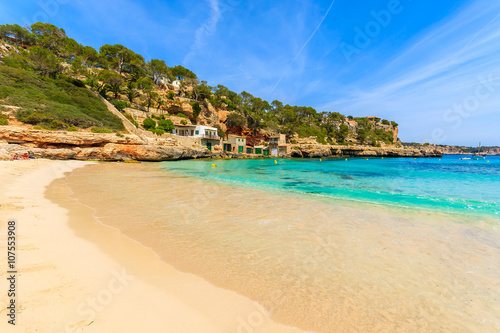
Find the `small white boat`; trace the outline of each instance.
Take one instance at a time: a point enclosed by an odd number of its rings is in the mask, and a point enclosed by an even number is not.
[[[460,158],[460,160],[471,160],[471,158],[467,157],[464,157]]]

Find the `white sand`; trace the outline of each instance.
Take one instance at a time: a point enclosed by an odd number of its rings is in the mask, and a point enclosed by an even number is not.
[[[162,261],[150,250],[124,236],[115,229],[102,225],[93,219],[91,210],[73,201],[74,209],[67,211],[44,197],[45,187],[68,171],[84,166],[87,162],[34,160],[0,162],[0,332],[235,332],[239,333],[264,332],[301,332],[273,322],[258,304],[236,293],[215,287],[197,276],[180,272]],[[7,275],[7,223],[9,219],[17,220],[17,314],[15,327],[7,323],[8,286]],[[63,182],[59,180],[58,192],[50,195],[66,200],[69,193]],[[76,235],[91,235],[92,242]]]

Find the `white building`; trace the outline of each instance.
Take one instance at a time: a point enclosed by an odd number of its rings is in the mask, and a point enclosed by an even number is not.
[[[205,146],[212,151],[213,146],[220,145],[221,138],[218,136],[218,132],[217,128],[207,126],[199,125],[175,125],[175,129],[172,133],[176,135],[192,137],[196,138],[200,138],[200,143]]]
[[[178,124],[180,125],[175,125],[175,128],[172,133],[176,135],[183,136],[188,136],[193,137],[195,132],[196,126],[196,125],[187,125]]]
[[[218,132],[217,128],[206,126],[200,125],[196,125],[194,136],[196,137],[220,140],[220,136],[219,138],[217,131]]]
[[[180,88],[181,84],[181,81],[177,79],[171,82],[170,83],[170,79],[166,77],[161,77],[158,79],[158,83],[165,85],[165,86],[170,85],[175,87],[176,88]]]

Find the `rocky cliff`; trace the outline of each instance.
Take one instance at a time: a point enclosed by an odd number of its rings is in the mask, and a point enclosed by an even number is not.
[[[59,159],[102,160],[124,161],[128,160],[151,161],[161,161],[208,157],[211,155],[208,149],[194,144],[189,145],[177,140],[175,136],[159,139],[141,138],[133,134],[122,135],[81,132],[50,131],[29,129],[14,126],[0,126],[0,160],[11,160],[14,153],[22,154],[26,152],[37,158]]]
[[[440,157],[442,156],[441,152],[434,147],[424,148],[400,147],[394,146],[378,147],[359,145],[354,146],[354,145],[347,146],[343,145],[329,145],[307,144],[302,144],[298,145],[292,145],[292,149],[290,155],[292,157],[300,157],[317,158],[331,156],[373,157]]]
[[[469,155],[478,150],[478,148],[463,147],[455,146],[438,146],[437,149],[441,151],[444,154],[454,154]],[[495,147],[497,148],[483,148],[482,147],[481,152],[486,154],[487,155],[500,155],[500,147]]]
[[[0,160],[11,160],[15,153],[22,154],[26,152],[37,158],[118,161],[136,160],[143,161],[160,161],[221,156],[221,153],[214,153],[192,141],[187,141],[173,135],[167,135],[167,137],[157,138],[142,137],[132,134],[121,135],[84,132],[71,132],[38,130],[14,126],[0,126]],[[434,147],[422,147],[418,148],[389,146],[385,147],[332,145],[324,145],[310,142],[305,144],[296,144],[291,146],[291,151],[287,156],[292,157],[317,158],[331,156],[386,157],[441,157],[441,152]]]

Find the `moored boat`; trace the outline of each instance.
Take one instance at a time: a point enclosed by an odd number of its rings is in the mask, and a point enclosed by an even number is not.
[[[478,152],[473,154],[472,159],[475,160],[484,160],[486,156],[486,154],[485,153],[481,153],[481,143],[479,143],[479,147]]]

